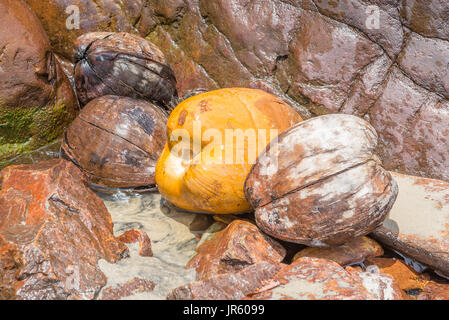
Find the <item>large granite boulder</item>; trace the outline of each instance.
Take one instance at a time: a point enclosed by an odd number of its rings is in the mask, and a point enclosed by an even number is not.
[[[75,117],[78,107],[74,93],[69,81],[62,70],[55,56],[52,52],[47,36],[38,19],[22,0],[0,0],[0,168],[6,165],[10,159],[26,151],[35,149],[54,140],[61,135],[65,127]]]
[[[69,161],[55,159],[29,165],[18,165],[5,168],[0,175],[0,299],[94,299],[107,280],[97,264],[102,258],[111,263],[115,262],[128,254],[128,250],[124,243],[114,237],[111,217],[101,199],[88,188],[86,180],[79,169]]]

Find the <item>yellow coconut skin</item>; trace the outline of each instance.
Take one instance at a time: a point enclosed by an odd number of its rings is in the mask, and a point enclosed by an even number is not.
[[[251,207],[245,198],[243,189],[245,180],[253,163],[247,159],[253,151],[257,156],[270,141],[270,129],[275,129],[280,133],[302,120],[298,113],[290,106],[277,97],[261,90],[242,88],[226,88],[200,94],[189,98],[180,103],[172,112],[167,123],[167,143],[156,165],[156,181],[159,190],[163,197],[176,206],[182,209],[195,212],[221,214],[236,214],[250,211]],[[254,133],[261,129],[265,129],[266,137],[255,135],[256,143],[246,138],[243,149],[244,160],[239,163],[224,163],[226,146],[232,145],[233,149],[233,159],[236,159],[237,141],[233,145],[225,142],[226,129],[240,129],[244,132],[248,129],[254,129]],[[181,139],[172,141],[172,134],[180,131],[176,129],[184,129],[190,138],[189,142],[182,144]],[[222,139],[205,139],[204,133],[208,129],[214,129],[222,134]],[[178,149],[182,145],[194,155],[196,149],[196,156],[187,157],[183,159],[179,152],[174,151],[175,145]],[[194,127],[198,131],[201,127],[200,143],[193,147]],[[207,144],[212,142],[215,147],[213,152]]]

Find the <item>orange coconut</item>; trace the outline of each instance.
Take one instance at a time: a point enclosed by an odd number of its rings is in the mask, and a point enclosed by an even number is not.
[[[302,120],[298,113],[290,106],[277,97],[261,90],[241,88],[228,88],[203,93],[184,100],[172,111],[167,124],[168,141],[156,165],[156,182],[162,196],[179,208],[196,212],[224,214],[240,213],[250,211],[251,207],[245,198],[243,188],[246,177],[260,152],[262,152],[268,143],[280,133]]]

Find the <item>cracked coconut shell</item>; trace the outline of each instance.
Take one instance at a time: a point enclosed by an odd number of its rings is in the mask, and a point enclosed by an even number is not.
[[[75,60],[75,84],[80,104],[83,106],[93,99],[106,95],[126,96],[150,101],[170,111],[176,103],[177,96],[175,76],[164,55],[155,45],[138,36],[126,33],[94,32],[82,35],[76,40],[74,56]]]
[[[265,232],[279,239],[311,246],[328,246],[339,245],[356,237],[366,235],[375,229],[386,217],[398,194],[398,188],[390,173],[382,168],[380,161],[374,153],[377,145],[377,133],[369,123],[355,116],[340,114],[331,114],[314,118],[300,123],[281,134],[276,143],[272,143],[260,156],[249,174],[245,184],[245,195],[255,210],[256,224]]]
[[[245,179],[258,155],[271,140],[270,129],[274,129],[271,133],[276,132],[276,135],[302,120],[295,110],[277,97],[260,90],[241,88],[227,88],[208,92],[193,96],[183,101],[172,111],[167,124],[167,143],[156,167],[156,182],[160,192],[169,202],[182,209],[195,212],[225,214],[248,212],[251,208],[244,195],[243,188]],[[254,133],[254,140],[246,137],[240,145],[235,138],[235,143],[226,143],[226,132],[236,133],[243,140],[243,135],[238,133],[239,128],[243,133],[247,130]],[[194,135],[201,128],[200,139],[193,139]],[[183,132],[187,139],[176,137]],[[258,134],[259,130],[265,133],[265,137]]]
[[[105,96],[93,100],[84,107],[78,116],[68,128],[64,134],[63,142],[61,148],[61,155],[76,164],[86,174],[91,185],[98,187],[121,188],[155,188],[154,176],[156,163],[166,141],[166,126],[167,116],[165,112],[148,102],[127,97]]]

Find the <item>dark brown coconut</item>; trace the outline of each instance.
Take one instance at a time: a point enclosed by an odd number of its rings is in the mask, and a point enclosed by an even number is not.
[[[377,134],[370,124],[354,115],[332,114],[311,119],[298,124],[279,135],[278,141],[273,141],[259,157],[247,178],[245,185],[245,195],[255,210],[256,221],[259,227],[267,233],[279,239],[311,246],[338,245],[356,237],[368,234],[376,228],[385,218],[395,201],[398,191],[397,185],[389,173],[383,169],[378,158],[374,153],[377,143]]]
[[[175,76],[164,55],[155,45],[138,36],[126,33],[95,32],[82,35],[76,40],[74,56],[75,62],[75,83],[78,96],[81,105],[85,105],[90,101],[100,96],[109,95],[127,96],[146,100],[160,105],[169,110],[173,109],[177,96]]]
[[[166,142],[166,127],[167,117],[166,113],[147,101],[127,97],[105,96],[96,99],[87,104],[78,116],[65,132],[61,150],[61,156],[72,161],[85,172],[91,184],[102,187],[117,188],[150,188],[155,186],[154,174],[156,162]]]

